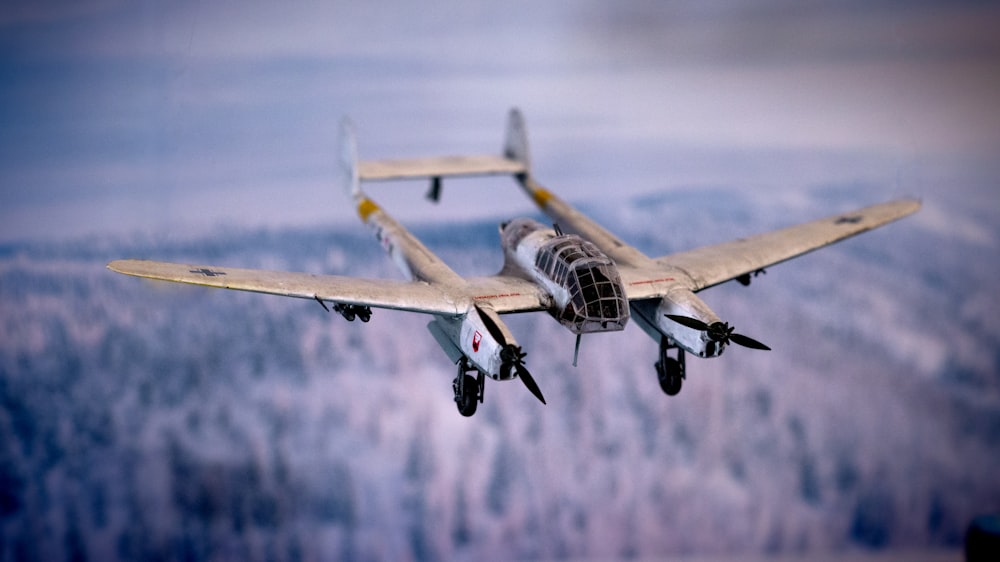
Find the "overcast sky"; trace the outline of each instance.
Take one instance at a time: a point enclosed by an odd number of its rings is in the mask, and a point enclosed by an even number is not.
[[[499,150],[506,109],[515,104],[525,110],[537,174],[544,183],[572,200],[583,200],[702,185],[745,185],[757,188],[807,189],[825,183],[864,182],[877,188],[872,201],[902,192],[926,197],[1000,180],[996,161],[1000,148],[1000,7],[990,2],[841,2],[818,5],[780,0],[765,2],[469,2],[133,2],[5,1],[0,22],[0,240],[64,237],[94,232],[202,228],[218,225],[287,226],[353,221],[347,200],[336,188],[337,123],[346,114],[356,122],[362,158]],[[446,216],[525,212],[530,208],[515,190],[446,190]],[[413,190],[379,187],[376,198],[407,219],[435,218]]]

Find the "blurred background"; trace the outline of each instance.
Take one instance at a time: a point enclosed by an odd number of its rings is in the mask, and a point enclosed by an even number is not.
[[[451,3],[12,1],[0,7],[0,559],[257,559],[622,558],[957,553],[971,518],[1000,509],[1000,327],[998,299],[1000,220],[1000,9],[990,2],[643,2]],[[923,199],[922,212],[889,227],[774,268],[747,288],[727,284],[701,294],[719,314],[775,351],[730,350],[720,359],[690,362],[686,389],[674,399],[660,394],[653,370],[657,345],[638,330],[584,339],[580,367],[572,368],[573,337],[544,314],[508,318],[550,405],[542,406],[518,384],[489,384],[478,416],[464,420],[453,408],[450,385],[454,370],[417,316],[376,310],[371,324],[348,324],[310,302],[142,282],[105,271],[107,260],[129,257],[392,278],[399,276],[360,223],[337,183],[337,132],[342,116],[355,121],[362,158],[498,152],[507,110],[514,105],[526,113],[535,177],[651,256],[748,235],[906,195]],[[508,178],[448,181],[441,205],[425,202],[423,182],[373,186],[370,194],[463,275],[490,274],[501,267],[495,224],[536,210]]]

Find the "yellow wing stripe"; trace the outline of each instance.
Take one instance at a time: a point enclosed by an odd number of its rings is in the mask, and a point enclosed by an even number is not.
[[[379,210],[379,206],[369,199],[363,198],[358,205],[358,214],[364,222],[367,222],[370,215]]]
[[[548,202],[554,197],[552,193],[543,188],[540,187],[533,190],[531,195],[533,199],[538,206],[543,209],[546,207]]]

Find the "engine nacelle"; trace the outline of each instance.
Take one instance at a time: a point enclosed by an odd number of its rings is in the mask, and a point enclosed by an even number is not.
[[[516,376],[513,366],[512,355],[520,352],[520,348],[506,326],[493,309],[473,305],[464,318],[457,319],[438,317],[428,324],[428,329],[453,362],[457,363],[464,358],[468,364],[495,380],[507,380]]]
[[[691,291],[684,289],[676,289],[660,300],[639,301],[632,304],[632,309],[641,327],[653,338],[667,337],[672,344],[688,352],[704,358],[720,356],[728,343],[724,341],[717,341],[712,339],[707,331],[694,329],[667,318],[668,314],[696,319],[710,325],[720,322],[719,317],[699,298]]]

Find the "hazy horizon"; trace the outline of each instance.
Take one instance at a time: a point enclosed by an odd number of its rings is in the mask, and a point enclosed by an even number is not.
[[[970,181],[995,183],[1000,176],[995,156],[1000,146],[1000,40],[994,32],[1000,9],[984,3],[847,2],[814,8],[777,0],[748,6],[729,2],[662,3],[496,3],[363,5],[311,2],[288,5],[100,2],[15,2],[0,17],[0,186],[0,240],[55,239],[89,233],[203,228],[218,224],[280,227],[355,220],[336,184],[335,156],[339,119],[349,114],[357,126],[362,158],[499,151],[506,111],[516,105],[526,113],[536,175],[569,199],[584,201],[700,186],[732,185],[766,196],[769,189],[808,189],[846,183],[870,184],[873,202],[904,193],[925,198],[952,197]],[[405,219],[441,221],[524,212],[525,203],[505,186],[487,190],[447,189],[443,208],[407,204],[414,188],[377,188],[376,195]]]

